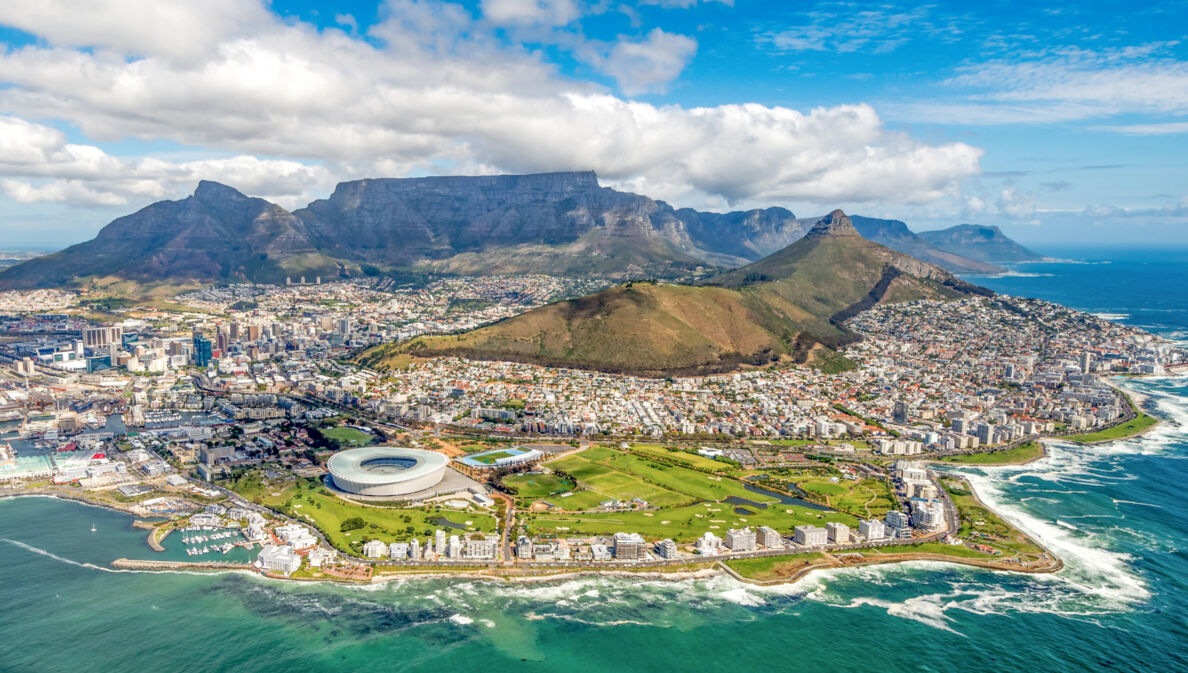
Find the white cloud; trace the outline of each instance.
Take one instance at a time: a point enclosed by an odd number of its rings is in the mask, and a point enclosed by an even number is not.
[[[695,6],[700,3],[708,4],[712,2],[718,2],[730,6],[734,4],[733,0],[639,0],[638,4],[658,6],[666,8],[689,8]]]
[[[601,70],[615,79],[621,90],[630,95],[654,91],[662,91],[679,76],[696,52],[698,44],[692,38],[665,32],[658,28],[651,31],[644,40],[637,42],[626,40],[616,43],[604,59],[598,59],[597,64]]]
[[[0,23],[39,35],[57,45],[110,49],[127,54],[188,59],[196,59],[229,37],[247,34],[271,23],[273,19],[260,3],[254,0],[209,0],[182,2],[168,2],[161,0],[88,0],[81,2],[66,0],[7,0],[0,4]]]
[[[950,39],[961,33],[954,23],[939,23],[930,18],[932,7],[922,6],[908,11],[892,11],[884,8],[870,9],[842,14],[822,11],[809,12],[803,15],[804,23],[761,33],[755,38],[759,45],[780,52],[822,51],[847,53],[860,51],[874,53],[888,53],[914,38]]]
[[[1006,186],[1001,190],[996,204],[999,211],[1006,216],[1017,219],[1022,219],[1033,217],[1036,212],[1036,197],[1035,193],[1023,190],[1014,186]]]
[[[1116,125],[1106,125],[1094,126],[1095,130],[1109,131],[1129,135],[1141,136],[1156,135],[1168,135],[1188,133],[1188,122],[1169,122],[1163,123]]]
[[[407,174],[409,170],[512,172],[593,169],[609,181],[635,181],[649,195],[676,200],[721,197],[731,202],[805,200],[821,203],[921,203],[956,194],[959,180],[978,173],[982,150],[962,143],[929,144],[887,129],[871,106],[847,105],[802,111],[751,104],[698,108],[649,104],[614,96],[594,85],[563,78],[537,53],[504,45],[483,32],[483,24],[459,6],[426,1],[394,0],[387,5],[388,18],[363,40],[340,31],[275,20],[250,36],[228,36],[195,61],[57,46],[21,48],[0,55],[0,110],[22,119],[57,119],[73,124],[92,142],[133,138],[166,140],[225,153],[287,158],[219,160],[224,164],[156,164],[107,156],[96,147],[74,150],[47,127],[27,128],[16,150],[36,153],[32,160],[6,173],[12,179],[82,179],[90,188],[132,198],[129,184],[110,186],[98,177],[140,170],[135,183],[156,184],[142,191],[168,193],[203,170],[244,172],[232,185],[256,194],[297,194],[331,174],[336,178]],[[692,53],[687,38],[657,31],[606,60],[627,86],[661,87]],[[105,165],[104,170],[73,175],[89,162]],[[59,197],[51,191],[26,191],[29,196]],[[272,174],[274,184],[248,185]]]
[[[263,196],[295,205],[310,189],[327,187],[332,180],[326,168],[285,160],[264,160],[250,156],[184,161],[167,161],[151,157],[128,159],[111,156],[98,147],[68,143],[63,133],[55,129],[12,117],[0,116],[0,192],[19,202],[53,202],[79,206],[115,206],[146,198],[157,199],[188,191],[200,180],[209,179],[227,183],[253,196]]]
[[[966,90],[961,100],[926,101],[886,107],[894,117],[942,123],[973,124],[1050,123],[1100,118],[1123,114],[1188,115],[1188,63],[1165,55],[1175,43],[1153,43],[1134,47],[1094,51],[1075,48],[1063,48],[1023,54],[1017,57],[962,65],[957,74],[941,83],[949,88]],[[1168,124],[1144,124],[1104,127],[1109,130],[1138,135],[1182,132],[1184,125],[1178,121]]]
[[[518,24],[538,24],[548,26],[564,26],[579,18],[581,13],[575,0],[482,0],[481,7],[484,17],[499,25]]]

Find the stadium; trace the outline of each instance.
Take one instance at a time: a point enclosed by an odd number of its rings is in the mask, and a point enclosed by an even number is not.
[[[334,454],[326,463],[333,484],[338,490],[357,495],[375,497],[399,497],[430,489],[443,480],[448,460],[445,456],[433,452],[409,448],[377,446],[347,450]]]

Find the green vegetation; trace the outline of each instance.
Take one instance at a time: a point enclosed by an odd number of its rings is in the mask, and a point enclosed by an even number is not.
[[[524,473],[506,476],[501,479],[503,484],[514,489],[520,499],[536,499],[545,498],[551,495],[570,491],[576,486],[573,482],[553,474]]]
[[[1044,451],[1042,443],[1035,441],[1029,441],[1005,451],[969,453],[942,458],[944,462],[967,464],[994,465],[1019,464],[1026,463],[1043,457]]]
[[[485,464],[493,464],[499,459],[512,457],[517,454],[506,451],[499,451],[482,455],[471,456],[471,458],[477,462]]]
[[[638,453],[642,453],[699,470],[707,470],[713,472],[723,472],[732,468],[730,463],[699,455],[694,451],[671,447],[664,447],[654,444],[632,444],[630,451]]]
[[[725,561],[726,565],[743,577],[756,580],[771,580],[788,578],[801,571],[806,567],[822,560],[824,556],[819,552],[813,553],[765,557],[746,559],[733,559]]]
[[[250,471],[224,485],[247,499],[312,524],[338,549],[357,554],[363,542],[374,539],[386,542],[406,541],[415,537],[423,539],[436,529],[446,527],[442,520],[462,526],[466,531],[489,532],[495,529],[494,517],[484,513],[423,507],[392,507],[370,506],[347,501],[326,490],[317,480],[293,479],[276,484],[265,482],[260,471]]]
[[[978,551],[963,545],[952,545],[941,542],[931,542],[915,545],[901,545],[864,549],[860,552],[865,556],[909,554],[937,554],[965,558],[973,558],[987,560],[995,559],[994,555]]]
[[[376,438],[371,434],[352,427],[343,426],[319,429],[324,438],[338,449],[360,447],[370,445]]]
[[[1059,439],[1083,443],[1101,442],[1128,438],[1144,432],[1158,423],[1158,419],[1136,409],[1137,416],[1129,421],[1092,433],[1063,435]]]
[[[571,514],[535,514],[526,516],[524,522],[529,531],[535,534],[611,534],[622,531],[638,532],[650,539],[671,538],[678,542],[692,542],[708,530],[722,536],[730,528],[767,525],[785,534],[790,534],[794,526],[806,524],[823,526],[830,521],[839,521],[856,528],[859,519],[850,515],[838,512],[821,512],[791,505],[773,504],[766,508],[749,508],[750,514],[736,514],[733,505],[722,503],[702,503],[653,511],[592,512]]]
[[[950,477],[941,480],[941,485],[949,494],[958,511],[961,524],[958,536],[972,543],[983,544],[998,550],[1006,557],[1038,558],[1044,551],[1028,537],[989,509],[980,504],[963,480]]]
[[[978,291],[940,269],[926,266],[921,277],[903,271],[920,268],[920,263],[860,237],[840,211],[830,232],[807,237],[758,262],[712,278],[698,286],[632,282],[583,297],[541,306],[518,316],[462,334],[420,337],[400,346],[383,345],[361,354],[358,361],[381,368],[398,352],[423,357],[449,355],[660,376],[725,372],[746,367],[805,361],[831,372],[846,371],[855,365],[832,349],[856,338],[841,321],[881,301],[952,298]]]

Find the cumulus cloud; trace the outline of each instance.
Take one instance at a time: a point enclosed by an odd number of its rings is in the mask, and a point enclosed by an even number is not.
[[[11,26],[43,37],[55,45],[110,49],[126,54],[189,59],[197,58],[230,37],[248,34],[273,22],[273,18],[259,2],[239,0],[203,0],[199,2],[165,2],[161,0],[88,0],[84,3],[65,0],[9,0],[0,4],[0,24]]]
[[[825,205],[862,202],[921,203],[956,193],[959,181],[979,172],[980,149],[961,143],[929,144],[887,128],[868,105],[844,105],[807,111],[751,104],[693,108],[645,103],[614,95],[595,85],[564,78],[539,53],[502,43],[483,32],[482,21],[457,5],[415,0],[391,0],[384,21],[360,39],[343,32],[274,19],[249,35],[228,33],[196,61],[168,54],[135,56],[134,48],[90,50],[58,45],[25,47],[0,54],[0,108],[19,126],[22,120],[60,119],[77,127],[92,141],[158,138],[235,155],[244,172],[237,187],[250,191],[249,176],[271,172],[275,185],[260,184],[259,194],[296,194],[322,179],[324,171],[339,177],[455,171],[516,172],[593,169],[609,182],[640,184],[643,192],[669,200],[720,198],[733,202],[811,201]],[[19,168],[6,168],[9,178],[77,179],[92,189],[131,198],[139,189],[165,191],[205,170],[231,171],[233,164],[189,164],[113,158],[92,145],[71,147],[51,128],[32,123],[13,148],[33,157]],[[627,86],[654,87],[680,68],[695,46],[676,35],[655,31],[606,58]],[[23,191],[24,198],[67,199],[64,190]],[[139,170],[135,180],[117,183],[101,179]],[[86,164],[103,165],[103,170],[82,171]],[[253,159],[249,154],[283,159]]]
[[[327,185],[331,180],[326,168],[285,160],[264,160],[251,156],[181,161],[167,161],[155,158],[126,159],[112,156],[95,146],[69,143],[62,131],[16,118],[0,115],[0,192],[21,203],[53,202],[79,206],[118,206],[138,197],[161,198],[191,189],[198,180],[209,179],[227,183],[247,193],[290,202],[308,195],[309,190]]]
[[[669,83],[676,79],[696,53],[697,47],[696,41],[686,36],[668,33],[658,28],[650,32],[644,40],[638,42],[627,40],[616,43],[605,58],[599,58],[596,62],[600,69],[617,81],[621,90],[630,95],[654,91],[663,91]]]

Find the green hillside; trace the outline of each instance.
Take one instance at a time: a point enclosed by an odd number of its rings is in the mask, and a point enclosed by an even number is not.
[[[942,269],[895,252],[860,237],[842,212],[837,211],[821,219],[803,239],[756,263],[716,277],[699,286],[629,283],[584,297],[557,302],[461,335],[422,337],[403,344],[389,344],[366,351],[358,359],[364,365],[382,369],[399,356],[429,357],[447,355],[654,376],[718,373],[778,362],[828,361],[829,350],[856,338],[840,322],[879,302],[951,298],[985,290],[964,283]]]

